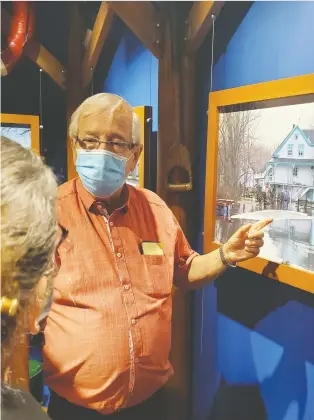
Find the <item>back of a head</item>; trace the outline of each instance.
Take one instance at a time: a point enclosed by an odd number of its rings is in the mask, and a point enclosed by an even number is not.
[[[1,137],[1,306],[5,296],[8,301],[17,300],[19,309],[23,309],[28,301],[32,290],[38,281],[50,267],[55,246],[57,226],[56,221],[56,180],[52,171],[43,163],[42,159],[29,150],[8,139]],[[2,331],[3,339],[9,340],[14,328],[14,323],[6,325],[6,315],[1,307]]]

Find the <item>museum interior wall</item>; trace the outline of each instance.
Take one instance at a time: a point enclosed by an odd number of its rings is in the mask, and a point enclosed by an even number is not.
[[[194,293],[193,312],[193,337],[192,420],[260,420],[306,420],[314,417],[314,302],[313,295],[251,272],[239,268],[229,271],[212,285]],[[314,2],[257,2],[247,5],[239,3],[217,19],[217,48],[214,52],[213,91],[300,75],[314,73],[314,56],[313,51],[314,27],[311,18],[314,12]],[[153,138],[156,154],[158,115],[158,62],[152,55],[122,23],[123,30],[121,39],[110,68],[103,71],[102,58],[95,74],[95,92],[105,91],[121,95],[134,106],[149,105],[153,108]],[[63,183],[66,179],[66,120],[66,93],[58,88],[47,75],[43,75],[43,127],[41,147],[43,156]],[[210,91],[211,37],[209,33],[197,56],[197,95],[195,144],[197,157],[196,186],[201,212],[197,215],[198,223],[197,239],[191,246],[202,253],[204,209],[208,95]],[[24,59],[2,83],[2,113],[39,114],[39,70],[30,62]],[[40,17],[36,36],[65,66],[67,53],[65,42],[67,17],[61,2],[45,2],[45,7],[38,2]],[[50,24],[52,30],[57,19],[59,28],[54,38],[47,36]]]

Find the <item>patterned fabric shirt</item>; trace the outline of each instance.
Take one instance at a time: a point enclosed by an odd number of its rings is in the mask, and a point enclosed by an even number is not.
[[[77,178],[59,187],[58,207],[59,223],[68,230],[68,237],[58,249],[60,269],[54,285],[54,300],[45,330],[44,363],[47,384],[60,396],[75,404],[90,408],[105,414],[110,414],[122,408],[138,404],[148,398],[166,382],[173,372],[168,359],[171,342],[172,290],[173,284],[180,286],[186,282],[192,259],[197,255],[190,247],[172,212],[157,195],[147,190],[126,186],[128,198],[125,205],[108,216],[103,204],[96,202]],[[143,251],[143,242],[152,244],[162,249],[161,253]]]

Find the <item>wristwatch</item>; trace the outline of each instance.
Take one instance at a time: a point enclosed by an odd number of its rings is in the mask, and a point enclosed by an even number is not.
[[[220,257],[222,262],[225,266],[233,268],[237,267],[237,266],[236,262],[235,264],[230,264],[226,259],[223,247],[222,245],[219,249]]]

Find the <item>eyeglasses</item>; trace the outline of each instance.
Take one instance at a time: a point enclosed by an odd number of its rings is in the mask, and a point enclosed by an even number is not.
[[[76,144],[78,144],[82,149],[91,150],[98,150],[101,144],[105,144],[109,150],[110,150],[116,153],[123,153],[127,150],[131,150],[137,145],[133,143],[131,143],[131,144],[124,141],[100,141],[99,139],[95,139],[91,138],[82,140],[77,137],[76,138]]]

